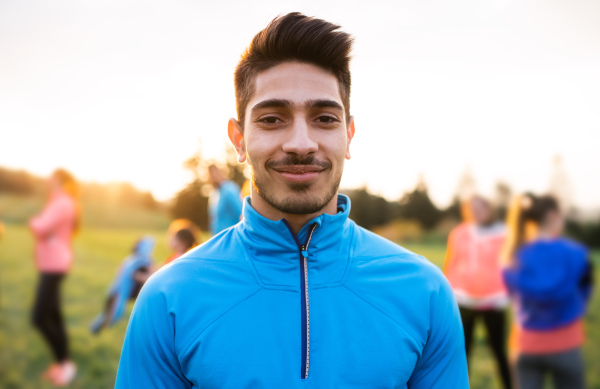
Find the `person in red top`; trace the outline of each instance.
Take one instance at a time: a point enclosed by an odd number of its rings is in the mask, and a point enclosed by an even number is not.
[[[48,202],[41,213],[30,220],[29,225],[35,239],[35,254],[36,266],[40,275],[32,317],[32,321],[51,348],[55,361],[46,371],[42,377],[53,382],[57,386],[64,386],[71,382],[75,375],[76,368],[69,356],[67,335],[61,312],[60,286],[64,278],[69,271],[73,260],[73,253],[71,245],[71,240],[79,225],[79,209],[77,201],[78,187],[74,177],[65,170],[60,169],[55,171],[49,180],[50,194]]]
[[[483,320],[487,331],[487,339],[495,357],[503,384],[506,389],[513,388],[505,347],[506,341],[505,312],[509,302],[499,263],[499,256],[504,243],[505,235],[504,225],[496,221],[495,213],[491,204],[484,198],[476,196],[462,204],[463,222],[452,230],[449,236],[444,271],[451,285],[460,309],[465,339],[465,345],[468,361],[476,320]]]

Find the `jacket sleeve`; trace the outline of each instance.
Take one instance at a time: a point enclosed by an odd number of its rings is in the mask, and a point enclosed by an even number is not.
[[[59,200],[54,200],[49,203],[38,216],[34,217],[30,222],[30,227],[35,235],[39,238],[45,237],[52,233],[65,219],[72,217],[73,210],[71,205],[67,201]]]
[[[468,389],[469,385],[462,324],[458,308],[450,287],[444,279],[437,293],[432,296],[431,313],[431,324],[427,342],[420,357],[417,362],[415,368],[407,386],[410,389],[444,389],[452,387],[454,389]]]
[[[166,294],[160,290],[160,282],[155,277],[151,277],[142,290],[135,304],[126,333],[117,375],[115,388],[176,389],[191,388],[192,384],[183,374],[175,348],[175,336],[174,313],[169,311]]]

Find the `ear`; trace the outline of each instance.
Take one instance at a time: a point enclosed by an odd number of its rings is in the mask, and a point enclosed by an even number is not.
[[[228,124],[228,134],[229,138],[233,145],[238,155],[238,162],[243,164],[246,160],[246,154],[244,138],[242,129],[240,124],[235,118],[230,118]]]
[[[349,125],[348,123],[347,132],[347,148],[345,158],[349,160],[351,157],[350,149],[350,145],[355,133],[355,129],[354,118],[353,116],[350,116]]]

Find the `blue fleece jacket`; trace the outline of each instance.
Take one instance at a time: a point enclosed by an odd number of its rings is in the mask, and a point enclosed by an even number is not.
[[[525,328],[533,330],[551,330],[571,323],[585,314],[586,303],[590,296],[592,289],[592,273],[587,251],[583,246],[565,238],[559,238],[550,240],[538,240],[523,246],[517,251],[515,264],[510,268],[504,269],[504,278],[508,289],[516,303],[519,323]]]
[[[322,214],[307,223],[296,237],[285,220],[273,221],[260,216],[245,199],[243,221],[233,228],[228,229],[153,275],[144,287],[134,307],[123,347],[116,385],[121,388],[345,388],[467,389],[468,381],[462,326],[453,293],[441,271],[425,259],[359,227],[348,218],[350,203],[349,198],[339,195],[337,215]]]

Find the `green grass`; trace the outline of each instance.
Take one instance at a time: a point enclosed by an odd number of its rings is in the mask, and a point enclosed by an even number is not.
[[[84,229],[76,239],[74,245],[76,261],[70,274],[63,284],[64,313],[68,326],[72,357],[80,369],[71,388],[108,388],[113,386],[127,320],[123,320],[114,327],[95,337],[88,332],[88,324],[103,307],[106,290],[123,258],[128,254],[136,239],[147,233],[154,235],[158,240],[155,256],[159,262],[167,257],[166,238],[163,231]],[[33,263],[32,238],[25,227],[8,226],[0,243],[0,388],[45,388],[39,377],[51,360],[50,354],[40,335],[30,325],[30,313],[38,277]]]
[[[128,253],[134,241],[142,235],[150,233],[158,239],[155,258],[159,261],[165,260],[167,253],[165,234],[162,230],[149,231],[139,230],[111,230],[85,228],[75,240],[76,261],[72,271],[64,283],[63,295],[66,319],[71,343],[71,353],[79,369],[76,380],[71,387],[88,389],[113,387],[122,343],[126,326],[126,319],[95,337],[88,332],[88,325],[103,306],[106,290],[124,256]],[[37,274],[33,264],[32,239],[26,227],[9,225],[0,241],[0,388],[47,388],[40,379],[40,375],[51,361],[50,353],[39,334],[32,328],[29,318],[37,280]],[[587,320],[588,340],[585,348],[589,388],[600,388],[600,351],[596,350],[600,342],[600,300],[596,292]],[[491,389],[500,388],[496,379],[495,368],[485,344],[485,334],[481,329],[476,334],[472,371],[472,388]],[[410,244],[408,248],[427,257],[439,266],[443,260],[445,247],[440,244]],[[600,272],[600,256],[597,252],[594,258]]]

